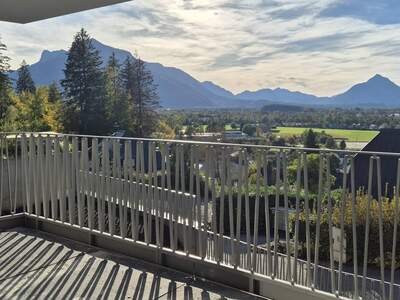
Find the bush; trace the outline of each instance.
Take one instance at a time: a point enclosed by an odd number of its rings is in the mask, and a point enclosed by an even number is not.
[[[395,211],[395,203],[392,199],[386,198],[382,198],[382,214],[384,257],[385,263],[390,265],[393,240],[394,221]],[[379,226],[379,206],[377,200],[371,199],[370,215],[368,257],[368,263],[379,265],[380,261]],[[364,194],[358,193],[355,206],[356,214],[356,221],[357,249],[358,263],[362,264],[365,252],[364,246],[365,238],[368,197]],[[319,252],[321,260],[329,260],[329,236],[328,213],[326,205],[321,212],[320,239],[320,243]],[[346,237],[346,245],[347,243],[346,253],[349,257],[353,257],[353,241],[352,218],[352,206],[350,194],[346,199],[344,218],[344,229]],[[299,240],[303,247],[300,255],[305,258],[305,244],[306,240],[305,229],[305,211],[300,212]],[[311,248],[312,255],[314,255],[317,212],[310,212],[310,231],[312,250]],[[340,228],[340,200],[333,208],[332,218],[333,226]],[[398,236],[396,247],[396,257],[397,265],[400,261],[400,239]],[[294,233],[295,218],[292,216],[290,220],[292,231]]]

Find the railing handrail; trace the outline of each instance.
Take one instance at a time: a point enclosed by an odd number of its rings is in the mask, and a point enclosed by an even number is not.
[[[0,132],[0,135],[6,135],[10,134],[19,135],[29,135],[31,134],[39,136],[57,136],[61,137],[65,136],[69,137],[90,138],[117,140],[125,140],[140,141],[157,142],[181,144],[198,145],[205,145],[223,147],[232,147],[251,148],[267,150],[294,150],[303,152],[324,153],[350,155],[355,155],[386,156],[400,157],[400,153],[392,152],[373,151],[355,150],[342,150],[338,149],[316,148],[310,148],[294,146],[278,146],[266,145],[244,144],[220,142],[198,141],[190,140],[168,139],[153,138],[131,137],[106,136],[98,135],[73,134],[59,133],[54,133],[48,134],[45,132]]]

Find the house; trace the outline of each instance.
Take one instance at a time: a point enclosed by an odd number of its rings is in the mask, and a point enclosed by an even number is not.
[[[364,188],[366,192],[368,187],[369,167],[369,163],[370,155],[362,153],[364,152],[383,152],[400,153],[400,129],[382,129],[377,136],[366,145],[354,158],[355,170],[355,184],[357,189]],[[393,189],[396,184],[398,161],[399,157],[390,155],[376,155],[380,158],[381,164],[381,185],[382,195],[386,194],[390,197],[393,193]],[[377,174],[376,162],[374,162],[374,167],[372,181],[372,194],[376,197],[378,193]]]

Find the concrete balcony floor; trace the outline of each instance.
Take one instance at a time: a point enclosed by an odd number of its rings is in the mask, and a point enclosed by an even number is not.
[[[38,231],[26,228],[15,228],[0,232],[0,299],[165,299],[265,299],[208,281],[180,272],[121,255]]]

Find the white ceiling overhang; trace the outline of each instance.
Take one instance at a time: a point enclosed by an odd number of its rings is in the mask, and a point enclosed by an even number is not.
[[[27,23],[64,15],[100,7],[106,6],[129,1],[131,0],[0,0],[0,21],[5,21],[19,23]]]

